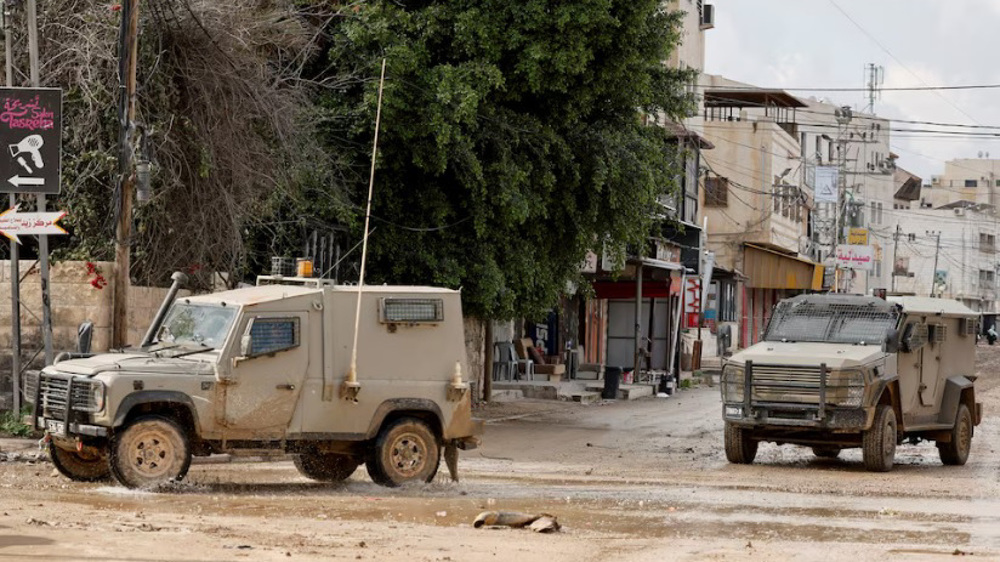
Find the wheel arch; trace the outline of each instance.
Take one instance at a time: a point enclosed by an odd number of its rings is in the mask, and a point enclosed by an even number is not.
[[[942,397],[941,408],[938,419],[939,423],[954,423],[960,405],[965,403],[973,419],[973,425],[978,425],[981,420],[981,411],[977,407],[975,397],[975,389],[973,381],[963,375],[950,377],[946,380],[944,393]]]
[[[902,412],[898,377],[893,377],[883,383],[879,396],[873,406],[887,405],[893,408],[896,419],[897,433],[901,433],[905,430]],[[869,424],[869,428],[874,422],[874,409]]]
[[[413,417],[427,423],[438,440],[443,439],[443,416],[440,409],[436,403],[428,399],[406,398],[398,398],[384,401],[375,411],[366,434],[366,439],[373,439],[388,424],[403,417]]]
[[[193,402],[190,397],[183,393],[175,391],[163,391],[153,390],[134,392],[126,396],[119,406],[112,425],[114,429],[119,429],[138,417],[146,415],[160,415],[175,420],[188,434],[189,439],[198,439],[198,421],[197,412]]]

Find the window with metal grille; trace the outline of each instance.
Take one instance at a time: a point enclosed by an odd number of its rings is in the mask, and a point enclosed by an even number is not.
[[[279,352],[296,347],[300,344],[300,326],[298,318],[254,318],[251,329],[251,343],[250,356],[256,356]]]
[[[856,344],[881,344],[890,329],[895,328],[898,322],[899,315],[897,309],[886,307],[876,307],[865,304],[858,305],[790,300],[779,303],[774,312],[767,329],[764,339],[768,341],[849,343]]]
[[[386,323],[437,323],[444,321],[443,299],[425,298],[383,298],[381,304],[381,322]]]
[[[932,343],[943,343],[947,336],[947,326],[943,324],[928,324],[928,341]]]
[[[728,207],[728,178],[720,177],[709,177],[705,179],[705,207]]]

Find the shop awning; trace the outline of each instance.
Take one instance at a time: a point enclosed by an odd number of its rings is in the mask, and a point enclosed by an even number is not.
[[[803,290],[809,290],[818,291],[822,289],[824,267],[809,260],[790,254],[785,254],[763,246],[748,243],[744,244],[744,274],[748,277],[747,286],[760,289]]]

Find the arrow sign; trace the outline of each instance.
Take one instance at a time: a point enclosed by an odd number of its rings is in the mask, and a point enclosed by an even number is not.
[[[45,179],[38,177],[21,177],[20,175],[16,175],[8,179],[8,182],[16,187],[27,186],[45,186]]]
[[[0,233],[20,245],[19,235],[63,235],[68,233],[56,223],[65,216],[67,212],[34,212],[20,213],[19,206],[7,210],[0,214]]]

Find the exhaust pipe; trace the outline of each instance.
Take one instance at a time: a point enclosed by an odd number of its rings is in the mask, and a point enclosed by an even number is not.
[[[152,344],[164,320],[169,307],[173,303],[180,288],[187,280],[187,275],[182,272],[178,271],[172,274],[171,278],[173,282],[165,298],[144,337],[140,347],[146,347]]]

